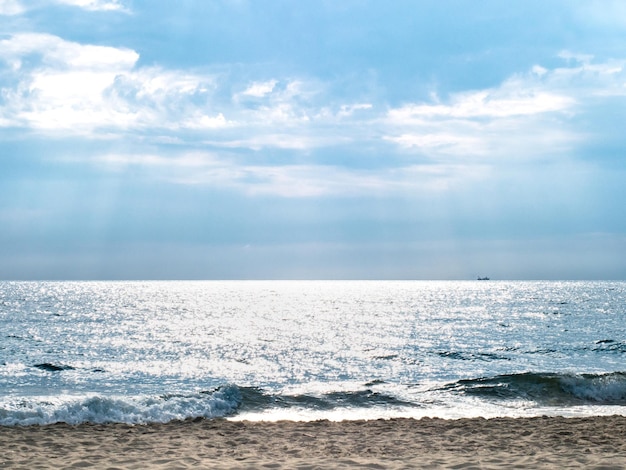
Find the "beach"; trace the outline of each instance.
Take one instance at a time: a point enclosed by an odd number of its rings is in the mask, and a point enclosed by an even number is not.
[[[224,469],[447,468],[626,468],[626,374],[622,357],[626,349],[626,282],[333,281],[201,282],[41,282],[0,283],[0,443],[0,469],[57,469],[61,468],[148,469],[220,468]]]
[[[439,419],[393,419],[387,420],[298,422],[294,421],[258,422],[201,419],[148,425],[97,424],[0,427],[0,468],[17,469],[98,468],[107,469],[265,468],[284,469],[379,468],[401,469],[412,468],[626,468],[626,416],[575,418],[551,417],[443,420]]]

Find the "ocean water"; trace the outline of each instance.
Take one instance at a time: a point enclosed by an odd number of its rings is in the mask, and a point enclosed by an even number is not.
[[[444,418],[509,416],[626,414],[626,282],[382,281],[258,281],[190,282],[0,282],[0,425],[97,422],[147,423],[200,417],[263,420],[349,419],[435,416]]]

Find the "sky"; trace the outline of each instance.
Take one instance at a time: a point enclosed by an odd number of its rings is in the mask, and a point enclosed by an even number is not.
[[[619,0],[483,0],[262,0],[0,0],[0,279],[476,279],[626,279],[626,2]]]

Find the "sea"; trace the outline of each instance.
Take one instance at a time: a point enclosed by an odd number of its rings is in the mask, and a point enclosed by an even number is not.
[[[439,417],[444,418],[557,415],[561,416],[626,415],[626,282],[484,281],[238,281],[0,282],[0,425],[13,426],[58,423],[159,423],[196,418],[242,420],[329,420]]]

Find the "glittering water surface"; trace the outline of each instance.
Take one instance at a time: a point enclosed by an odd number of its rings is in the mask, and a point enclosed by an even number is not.
[[[200,416],[228,416],[238,419],[299,419],[406,416],[440,416],[444,417],[551,414],[625,414],[626,282],[499,282],[265,281],[217,282],[0,282],[0,424],[97,421],[149,422]]]

